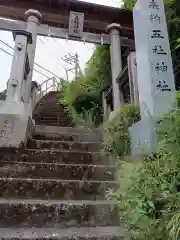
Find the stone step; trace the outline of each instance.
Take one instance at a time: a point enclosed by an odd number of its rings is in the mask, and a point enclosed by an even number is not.
[[[51,101],[55,102],[60,103],[60,95],[54,96],[56,95],[52,95],[50,96],[48,92],[45,96],[42,97],[44,98],[41,98],[40,102],[44,102],[42,103],[47,102],[51,102]]]
[[[43,99],[48,98],[56,98],[56,97],[60,98],[61,96],[61,92],[59,91],[60,92],[54,91],[49,91],[44,97],[43,95]]]
[[[52,103],[63,106],[61,102],[60,104],[60,96],[55,97],[55,96],[51,97],[47,97],[47,98],[45,97],[39,101],[42,103]]]
[[[71,120],[65,117],[63,118],[65,119],[59,119],[57,115],[56,117],[46,118],[39,118],[41,117],[37,118],[34,118],[37,123],[39,122],[42,123],[46,123],[44,125],[47,123],[53,122],[58,123],[62,123],[62,124],[67,122],[67,123],[71,122]]]
[[[40,115],[50,115],[48,114],[58,115],[64,117],[68,117],[69,119],[70,115],[66,110],[65,112],[65,110],[58,107],[54,108],[51,108],[52,106],[48,108],[46,107],[44,108],[40,106],[34,113],[33,116],[36,117]]]
[[[50,114],[49,116],[47,115],[48,116],[40,115],[36,117],[33,118],[37,121],[39,121],[43,120],[44,122],[44,120],[49,121],[57,121],[62,123],[66,122],[70,122],[72,120],[69,118],[57,115],[52,115]]]
[[[51,115],[49,113],[49,111],[41,111],[43,112],[39,112],[39,113],[33,116],[38,117],[39,115],[43,116],[47,116],[47,117],[51,116],[52,115],[53,116],[57,116],[58,115],[63,118],[65,116],[61,114],[63,113],[58,111],[57,112],[51,111]],[[66,116],[67,118],[71,118],[67,115]]]
[[[64,124],[65,126],[65,123],[67,127],[68,125],[68,124],[72,123],[70,120],[66,119],[59,119],[58,117],[50,118],[46,118],[42,117],[44,118],[34,118],[34,120],[38,123],[42,124],[45,123],[58,123],[59,125]]]
[[[92,129],[77,127],[76,128],[72,127],[51,127],[44,125],[43,127],[42,125],[40,126],[36,125],[35,128],[35,133],[38,134],[42,133],[61,134],[72,134],[89,135],[93,135],[94,137],[95,138],[101,134],[101,129],[98,128]]]
[[[51,126],[58,127],[62,127],[73,126],[73,123],[69,122],[60,123],[58,122],[46,121],[40,122],[42,121],[36,121],[35,119],[35,124],[42,125]]]
[[[52,227],[59,228],[82,227],[110,226],[116,225],[118,223],[117,206],[113,202],[107,201],[72,201],[34,200],[29,200],[25,199],[21,200],[15,199],[0,199],[0,228],[7,227],[35,227],[39,228],[43,227],[52,228]]]
[[[46,117],[51,116],[58,116],[62,118],[66,118],[71,119],[70,115],[67,113],[65,113],[61,110],[55,110],[47,109],[43,111],[42,109],[38,109],[40,110],[34,114],[33,117],[38,118],[36,117],[43,116],[48,116]]]
[[[58,127],[62,127],[73,126],[73,123],[69,122],[66,122],[62,123],[57,121],[52,121],[42,120],[36,121],[35,119],[35,124],[40,125],[53,126]]]
[[[54,228],[4,228],[0,228],[0,239],[3,240],[35,240],[43,240],[47,239],[48,240],[67,240],[71,239],[82,240],[125,240],[129,239],[128,236],[127,232],[126,232],[118,226],[107,226],[105,227],[80,227],[82,228],[73,227],[64,229]]]
[[[63,116],[59,114],[54,114],[50,113],[46,115],[43,114],[39,114],[39,116],[36,116],[36,120],[57,120],[57,119],[62,122],[66,121],[70,121],[71,119],[65,116]]]
[[[64,108],[64,106],[61,102],[60,104],[59,97],[54,97],[52,98],[45,98],[40,101],[42,103],[53,103],[55,105],[63,106]]]
[[[55,106],[59,106],[63,107],[65,106],[61,103],[60,102],[58,98],[44,98],[39,101],[39,106],[44,106],[45,108],[46,104],[52,104],[50,105],[54,107]]]
[[[47,105],[43,106],[39,106],[39,107],[38,111],[35,112],[36,116],[38,113],[46,114],[48,113],[52,113],[61,114],[63,116],[69,116],[69,114],[67,110],[66,110],[62,107],[58,106],[54,106],[54,103],[50,104],[49,105],[48,107],[46,102],[45,104]]]
[[[65,200],[69,199],[76,200],[96,200],[96,199],[100,200],[105,198],[106,191],[110,188],[117,188],[118,183],[114,181],[103,181],[71,180],[47,179],[41,179],[19,178],[8,178],[2,177],[4,178],[0,178],[0,197],[7,198],[26,198],[30,199],[34,198],[47,199],[58,199]]]
[[[40,103],[42,104],[38,105],[44,110],[49,108],[49,109],[53,108],[51,109],[59,109],[64,110],[65,108],[62,104],[58,103],[54,98],[52,101],[47,101],[47,100],[43,102]]]
[[[63,108],[57,107],[53,108],[55,107],[52,107],[52,105],[48,107],[47,106],[45,107],[40,107],[38,113],[36,110],[35,115],[35,116],[39,116],[40,114],[43,115],[49,115],[51,112],[53,115],[57,115],[55,114],[62,116],[62,117],[65,116],[70,118],[70,116],[71,116],[69,112]]]
[[[50,107],[51,106],[53,108],[57,108],[58,107],[62,109],[66,108],[64,106],[64,105],[59,102],[55,98],[53,99],[48,99],[44,100],[46,99],[40,101],[39,104],[39,106],[43,107],[41,108],[46,108],[46,106]]]
[[[92,134],[83,134],[85,135],[77,134],[71,134],[51,133],[35,133],[33,136],[34,139],[39,140],[46,140],[63,141],[68,141],[85,142],[94,142],[99,143],[100,141],[101,140],[97,138]]]
[[[1,151],[0,160],[1,161],[29,162],[50,163],[58,163],[73,164],[77,163],[78,164],[109,165],[114,165],[110,157],[101,155],[100,153],[83,151],[63,151],[59,150],[39,149],[25,149],[21,151],[11,150],[9,151],[5,150]]]
[[[44,140],[29,140],[28,143],[27,148],[34,149],[55,149],[73,151],[73,150],[78,151],[96,152],[99,152],[101,148],[100,143],[83,142],[67,141],[62,141]]]
[[[38,126],[38,129],[36,126],[35,129],[36,130],[33,137],[34,138],[38,140],[52,140],[67,141],[86,142],[100,142],[101,138],[100,134],[96,134],[89,132],[86,133],[86,132],[82,134],[78,133],[78,129],[76,133],[75,131],[71,131],[71,128],[68,129],[70,129],[69,133],[68,131],[60,130],[63,128],[59,127],[54,127],[42,126]]]
[[[35,120],[35,124],[36,123],[39,125],[47,124],[47,126],[62,126],[60,127],[64,126],[66,127],[69,126],[74,126],[71,124],[74,124],[70,121],[66,120],[60,120],[57,118],[55,119],[33,119]]]
[[[116,172],[116,167],[114,166],[95,165],[91,165],[83,164],[85,165],[75,164],[55,164],[49,163],[27,162],[29,163],[23,162],[8,162],[6,161],[2,162],[1,160],[0,165],[0,177],[5,177],[9,178],[9,177],[32,178],[45,178],[52,179],[57,178],[55,179],[70,180],[89,180],[110,181],[114,180],[115,170]]]
[[[107,165],[111,165],[112,161],[110,157],[108,156],[103,155],[97,152],[77,151],[63,151],[55,149],[51,150],[47,149],[25,149],[21,151],[12,150],[11,152],[5,151],[1,152],[0,160],[7,161],[33,162],[52,163],[63,163],[68,164],[72,163],[83,164]]]

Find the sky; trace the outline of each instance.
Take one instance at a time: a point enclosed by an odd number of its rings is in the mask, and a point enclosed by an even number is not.
[[[35,62],[39,64],[56,75],[65,79],[66,77],[65,68],[71,68],[71,65],[64,62],[62,59],[65,55],[78,53],[80,65],[82,70],[84,69],[86,63],[91,56],[93,52],[95,46],[92,44],[84,43],[73,41],[68,40],[68,41],[61,39],[56,39],[45,37],[38,37],[37,43],[36,50]],[[0,41],[0,61],[1,67],[0,72],[1,76],[0,83],[0,91],[6,89],[6,84],[9,78],[11,69],[12,57],[8,54],[13,54],[13,50],[5,45]],[[47,72],[36,66],[34,67],[38,72],[34,71],[33,74],[33,80],[41,83],[48,78],[52,77],[53,75]],[[120,1],[116,0],[83,0],[89,2],[116,7],[120,7]],[[11,32],[0,31],[0,39],[8,44],[14,48],[14,43]],[[75,74],[69,72],[68,78],[70,82]],[[7,51],[8,53],[3,52],[3,50]],[[39,71],[42,73],[38,73]]]

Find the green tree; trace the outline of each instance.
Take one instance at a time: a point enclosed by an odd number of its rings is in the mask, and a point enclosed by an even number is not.
[[[86,117],[90,113],[96,126],[100,123],[102,119],[102,100],[101,93],[104,88],[111,85],[111,73],[110,56],[109,47],[102,45],[97,45],[91,57],[86,65],[85,74],[82,76],[78,77],[68,84],[63,87],[63,96],[61,100],[66,105],[68,109],[74,117],[74,119],[77,119],[77,114],[80,115],[80,118]]]
[[[124,4],[124,8],[131,10],[132,10],[136,2],[136,0],[123,0]]]

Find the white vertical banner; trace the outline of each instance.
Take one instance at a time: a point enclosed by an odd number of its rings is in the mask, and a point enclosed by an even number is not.
[[[73,12],[71,10],[70,14],[69,25],[69,30],[68,35],[74,37],[81,38],[82,36],[84,24],[84,15],[83,13]]]

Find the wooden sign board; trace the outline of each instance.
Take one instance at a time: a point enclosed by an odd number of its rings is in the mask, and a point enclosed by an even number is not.
[[[84,19],[84,15],[83,13],[73,12],[71,10],[70,14],[69,25],[69,30],[68,35],[72,37],[81,38],[83,34]]]

